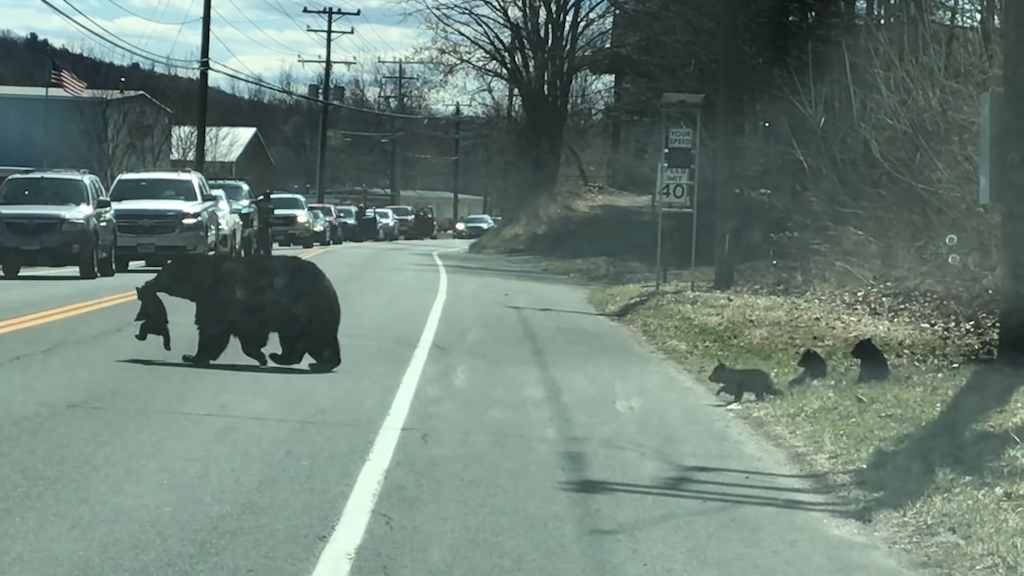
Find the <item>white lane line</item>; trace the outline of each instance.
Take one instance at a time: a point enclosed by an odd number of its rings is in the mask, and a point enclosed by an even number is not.
[[[446,297],[448,281],[443,263],[435,250],[432,255],[439,271],[439,282],[436,296],[420,338],[388,412],[356,480],[339,520],[320,555],[312,576],[348,576],[352,569],[358,549],[364,537],[385,480],[392,459],[409,411],[438,328]]]

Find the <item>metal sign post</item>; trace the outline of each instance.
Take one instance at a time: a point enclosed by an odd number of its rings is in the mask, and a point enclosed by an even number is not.
[[[704,98],[703,94],[665,93],[661,99],[662,127],[662,149],[654,201],[657,212],[657,224],[658,234],[656,260],[656,290],[660,290],[662,282],[667,280],[667,270],[662,263],[663,252],[664,212],[691,213],[692,225],[690,263],[691,291],[696,291],[695,273],[697,249],[697,207],[699,172],[699,154],[701,131],[701,106]]]

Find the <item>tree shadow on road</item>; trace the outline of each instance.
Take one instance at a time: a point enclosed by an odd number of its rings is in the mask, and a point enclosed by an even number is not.
[[[864,469],[854,474],[857,486],[876,496],[856,513],[860,520],[870,520],[874,512],[885,509],[896,510],[921,499],[933,485],[940,469],[947,469],[963,477],[976,477],[1014,445],[1018,445],[1024,432],[1024,426],[1012,431],[975,430],[989,415],[1004,409],[1024,382],[1024,370],[989,363],[979,367],[934,420],[900,439],[897,448],[890,450],[876,449]]]
[[[790,486],[762,483],[739,482],[708,478],[701,478],[692,473],[672,475],[652,484],[647,484],[589,479],[560,483],[561,488],[566,491],[590,495],[610,495],[619,494],[692,500],[708,503],[720,503],[848,515],[852,507],[850,503],[837,499],[825,499],[821,497],[835,492],[835,487],[817,486]],[[757,472],[701,467],[700,471],[706,473],[738,473],[746,476],[762,474]],[[807,476],[763,473],[764,476],[805,480],[812,479]]]
[[[226,363],[198,366],[182,362],[141,359],[124,359],[117,362],[144,366],[202,370],[223,371],[258,374],[289,375],[311,375],[324,373],[304,369],[282,366],[271,366],[261,367],[257,365],[246,365]]]

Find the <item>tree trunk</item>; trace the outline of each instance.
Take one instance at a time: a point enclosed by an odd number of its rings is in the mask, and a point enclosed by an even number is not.
[[[522,172],[518,179],[514,205],[516,213],[531,209],[554,195],[561,164],[561,157],[567,113],[551,103],[546,95],[530,97],[523,95],[523,113],[524,119],[519,140],[519,155]]]
[[[1024,252],[1020,249],[1024,244],[1024,147],[1024,4],[1018,1],[1005,2],[1002,24],[1004,64],[1004,96],[1006,112],[1005,148],[999,159],[1003,161],[1004,179],[998,183],[1002,208],[1001,220],[1002,290],[998,354],[1002,360],[1016,364],[1024,362]]]

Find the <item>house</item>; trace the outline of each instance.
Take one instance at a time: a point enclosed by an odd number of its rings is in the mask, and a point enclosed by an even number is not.
[[[109,185],[120,172],[145,169],[165,169],[170,167],[170,128],[172,124],[172,111],[143,91],[87,90],[83,96],[75,97],[58,88],[48,87],[0,86],[0,165],[37,168],[69,168],[88,169],[101,177]]]
[[[256,127],[213,126],[207,127],[205,159],[203,173],[209,179],[245,179],[258,191],[267,190],[272,181],[274,162],[267,145]],[[193,166],[197,139],[197,130],[195,126],[187,125],[175,125],[171,132],[171,153],[172,165],[177,168],[189,168]]]

